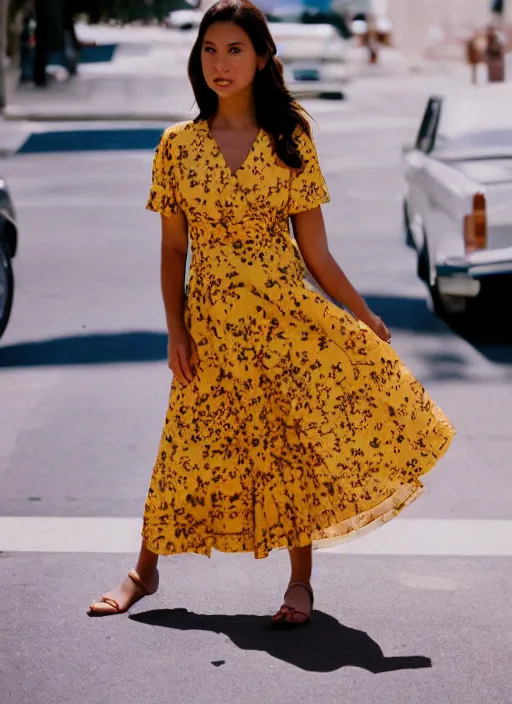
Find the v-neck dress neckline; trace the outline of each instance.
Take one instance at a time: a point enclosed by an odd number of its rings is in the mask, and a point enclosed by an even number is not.
[[[213,145],[218,153],[218,158],[222,165],[222,166],[227,172],[230,178],[236,181],[241,171],[243,171],[252,155],[254,154],[263,134],[263,129],[260,128],[247,154],[244,159],[235,171],[231,169],[217,140],[211,133],[209,124],[207,120],[203,118],[202,123],[206,137]]]

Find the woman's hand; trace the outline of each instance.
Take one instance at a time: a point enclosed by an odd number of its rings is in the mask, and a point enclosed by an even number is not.
[[[169,329],[168,348],[168,365],[176,378],[185,386],[192,381],[196,373],[198,361],[198,356],[197,347],[185,324],[183,324]]]
[[[368,316],[365,316],[365,319],[361,322],[364,322],[379,338],[388,343],[392,342],[391,341],[391,334],[387,327],[384,323],[381,318],[370,311]]]

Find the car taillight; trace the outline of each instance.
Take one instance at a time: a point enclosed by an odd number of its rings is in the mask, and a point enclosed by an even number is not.
[[[476,193],[473,200],[473,210],[471,214],[466,216],[464,220],[464,235],[466,252],[469,253],[486,247],[487,241],[487,227],[486,204],[485,194],[481,193]]]

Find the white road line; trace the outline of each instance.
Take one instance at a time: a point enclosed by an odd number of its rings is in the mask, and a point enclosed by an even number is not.
[[[105,553],[126,553],[137,552],[140,546],[142,521],[138,518],[105,518],[41,517],[0,517],[0,551],[8,552]]]
[[[512,520],[497,520],[405,519],[397,518],[365,536],[344,542],[333,547],[319,548],[319,552],[357,555],[450,556],[512,556]],[[130,553],[138,551],[140,543],[141,518],[78,518],[56,517],[0,517],[0,551],[10,552],[89,553]]]
[[[491,520],[421,519],[394,519],[365,536],[330,548],[321,548],[321,552],[331,552],[358,555],[404,555],[433,556],[512,556],[512,520]]]

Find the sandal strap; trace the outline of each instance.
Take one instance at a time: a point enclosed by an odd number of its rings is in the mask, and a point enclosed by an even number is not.
[[[288,620],[286,616],[297,614],[299,614],[309,620],[311,613],[306,613],[287,603],[283,603],[278,612],[274,617],[274,620]],[[313,607],[313,600],[314,602],[313,592],[310,586],[302,582],[294,581],[289,584],[285,593],[285,600],[290,590],[294,587],[299,586],[307,590],[311,603],[311,610]]]
[[[142,588],[145,592],[146,596],[150,594],[150,591],[142,581],[135,569],[131,569],[128,573],[128,575],[136,585]]]
[[[275,616],[284,615],[295,614],[295,613],[303,615],[309,618],[310,616],[311,615],[292,607],[285,604],[279,610]]]
[[[302,582],[296,581],[292,582],[290,582],[285,593],[285,599],[288,592],[291,588],[292,588],[296,586],[300,586],[304,588],[308,592],[311,602],[311,606],[313,606],[314,600],[314,596],[312,588],[308,585]]]
[[[293,608],[288,606],[289,605],[282,605],[277,613],[274,614],[272,618],[273,621],[280,620],[285,620],[287,615],[293,613],[294,609]]]
[[[278,624],[286,623],[291,626],[294,625],[299,626],[304,625],[311,620],[311,614],[305,613],[297,609],[283,605],[280,609],[271,619],[271,623]],[[298,621],[295,618],[296,613],[304,618]]]
[[[106,597],[102,597],[100,601],[106,603],[114,608],[119,612],[121,611],[120,607],[118,603],[118,602],[113,599]]]
[[[307,619],[311,618],[311,614],[306,613],[297,609],[292,609],[286,613],[291,615],[298,614],[299,614],[306,617]]]

